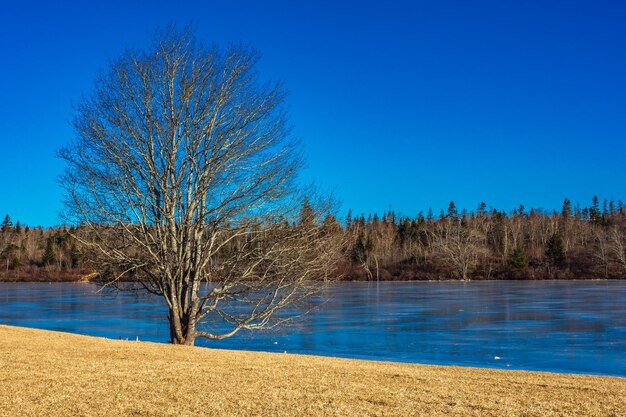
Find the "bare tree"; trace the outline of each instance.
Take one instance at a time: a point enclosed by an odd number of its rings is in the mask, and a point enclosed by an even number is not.
[[[224,339],[243,329],[268,329],[292,318],[285,310],[320,290],[320,280],[333,268],[339,246],[331,235],[322,232],[321,219],[330,209],[329,199],[319,198],[311,204],[304,220],[299,212],[305,196],[295,180],[301,161],[299,144],[291,139],[282,105],[285,94],[280,84],[261,84],[255,71],[256,52],[240,46],[223,51],[198,45],[192,32],[170,28],[157,34],[149,51],[128,50],[97,78],[93,93],[82,100],[75,110],[73,141],[59,152],[67,167],[60,180],[66,191],[66,216],[80,226],[75,238],[84,245],[85,257],[110,286],[129,277],[147,291],[162,296],[168,305],[171,343],[192,345],[197,338]]]
[[[614,254],[616,259],[618,263],[621,267],[624,274],[626,275],[626,235],[624,227],[617,226],[613,226],[611,230],[611,243]]]
[[[431,235],[431,245],[435,252],[436,256],[449,265],[459,279],[465,280],[469,280],[469,274],[476,265],[481,256],[485,253],[485,237],[477,230],[465,227],[453,221],[446,220],[440,222],[437,228]]]
[[[609,278],[609,270],[611,250],[610,243],[607,238],[607,234],[605,229],[599,226],[595,226],[593,230],[594,235],[594,243],[593,247],[594,251],[594,255],[597,260],[598,265],[602,267],[603,273],[603,278]]]

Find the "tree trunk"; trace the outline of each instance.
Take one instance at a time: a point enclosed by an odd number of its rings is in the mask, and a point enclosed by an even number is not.
[[[173,344],[193,346],[195,342],[196,334],[195,324],[190,324],[187,317],[178,318],[174,312],[170,311],[168,317],[170,328],[170,342]]]

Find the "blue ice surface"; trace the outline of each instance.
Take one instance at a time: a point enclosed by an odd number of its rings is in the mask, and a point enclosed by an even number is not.
[[[303,318],[279,330],[249,332],[243,331],[231,338],[220,341],[198,340],[197,345],[218,348],[308,354],[387,361],[622,376],[626,378],[626,281],[499,281],[451,282],[348,282],[335,284],[311,302],[316,308]],[[38,328],[118,339],[167,342],[169,334],[165,304],[161,298],[143,293],[99,291],[98,285],[82,283],[0,283],[0,324]]]

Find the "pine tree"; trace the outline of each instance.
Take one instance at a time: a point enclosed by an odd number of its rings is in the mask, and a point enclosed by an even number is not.
[[[450,219],[455,220],[457,220],[459,216],[458,211],[454,202],[452,201],[450,201],[447,213],[447,217]]]
[[[372,241],[368,235],[367,240],[362,232],[360,232],[353,250],[353,261],[360,263],[367,263],[374,246]]]
[[[528,267],[528,258],[522,247],[518,245],[509,256],[509,264],[512,269],[517,270],[522,270]]]
[[[80,262],[81,254],[77,247],[75,243],[72,243],[70,247],[70,258],[71,268],[76,268],[78,267]]]
[[[482,216],[484,216],[486,212],[486,208],[487,208],[485,201],[481,202],[479,206],[477,211],[477,215]]]
[[[13,262],[15,255],[16,251],[19,249],[16,245],[10,244],[8,244],[0,254],[0,259],[4,260],[6,263],[6,268],[7,274],[11,263],[12,260]]]
[[[52,237],[48,237],[46,244],[46,246],[43,257],[43,261],[44,265],[48,265],[53,264],[56,260],[54,241]]]
[[[305,225],[309,227],[313,224],[315,220],[314,217],[313,210],[307,197],[305,199],[299,213],[299,225]]]
[[[563,243],[562,239],[559,233],[554,233],[550,238],[547,243],[546,250],[546,255],[550,264],[556,266],[562,266],[565,260],[565,255]]]
[[[468,224],[468,214],[466,209],[463,209],[462,213],[461,214],[461,226],[466,227]]]
[[[589,210],[589,214],[590,220],[594,223],[599,223],[601,218],[600,216],[599,201],[598,197],[594,195],[592,201],[592,206]]]
[[[588,220],[590,219],[590,215],[589,210],[587,207],[584,207],[581,212],[581,216],[582,220]]]
[[[325,218],[322,223],[322,233],[327,234],[332,234],[334,235],[339,233],[343,230],[342,229],[339,223],[332,214],[329,213]]]
[[[347,228],[351,226],[352,222],[352,211],[353,210],[349,209],[346,217],[345,224]]]
[[[565,198],[564,200],[561,214],[564,219],[568,219],[571,217],[572,213],[571,207],[571,203],[569,199]]]
[[[433,221],[434,219],[434,215],[432,210],[433,209],[429,207],[427,214],[426,220],[429,222]]]
[[[0,231],[1,229],[2,233],[6,233],[10,231],[12,229],[13,225],[9,215],[7,213],[4,219],[4,220],[0,226]]]

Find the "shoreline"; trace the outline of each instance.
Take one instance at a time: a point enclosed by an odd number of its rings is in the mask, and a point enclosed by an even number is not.
[[[223,347],[217,348],[209,346],[197,344],[192,348],[231,352],[251,352],[265,354],[286,354],[300,356],[305,356],[343,360],[351,360],[381,363],[425,366],[448,367],[504,371],[539,373],[543,373],[559,375],[572,375],[596,377],[605,377],[620,378],[626,380],[626,367],[622,373],[601,373],[587,372],[563,369],[529,368],[523,368],[511,366],[491,366],[490,364],[470,363],[457,363],[442,361],[438,362],[434,361],[425,361],[417,362],[409,360],[395,359],[386,359],[382,357],[363,355],[358,356],[352,355],[339,356],[332,354],[291,351],[277,351],[249,348],[248,349],[228,348]],[[35,330],[101,339],[105,340],[148,343],[164,346],[172,346],[169,341],[146,340],[140,340],[138,335],[129,338],[100,336],[66,330],[58,330],[46,328],[0,323],[0,327],[5,327]]]
[[[262,350],[229,349],[225,348],[214,348],[207,346],[196,345],[189,347],[192,349],[205,349],[217,352],[243,352],[283,356],[288,355],[301,357],[322,358],[372,363],[421,366],[433,367],[456,368],[461,368],[473,370],[488,370],[510,372],[519,372],[569,376],[580,376],[599,377],[618,378],[626,380],[626,375],[608,374],[601,374],[577,372],[558,371],[552,370],[504,368],[499,368],[487,366],[473,365],[463,365],[425,362],[415,362],[357,357],[335,356],[331,355],[287,352],[278,352]],[[175,346],[168,342],[163,342],[143,340],[138,339],[134,340],[132,338],[118,339],[101,336],[96,336],[56,330],[43,329],[34,327],[15,326],[0,323],[0,332],[4,328],[32,330],[97,339],[109,341],[152,344],[160,346]]]
[[[451,366],[427,365],[291,354],[225,350],[201,347],[188,347],[146,342],[123,341],[44,330],[0,325],[0,368],[5,371],[0,383],[0,415],[74,415],[78,414],[137,415],[382,415],[466,415],[499,416],[503,415],[562,416],[586,415],[591,416],[626,414],[626,379],[621,377]]]
[[[432,279],[428,278],[422,279],[383,279],[377,280],[355,279],[338,279],[329,281],[334,283],[345,282],[367,282],[371,283],[384,282],[400,282],[404,283],[411,282],[486,282],[509,281],[605,281],[609,282],[618,281],[626,281],[626,278],[619,278],[611,277],[607,278],[591,277],[565,278],[561,277],[551,278],[539,278],[541,279],[526,277],[506,277],[508,278],[470,279],[465,280],[452,278]],[[0,283],[87,283],[100,284],[97,280],[90,279],[95,275],[92,273],[80,275],[70,273],[66,276],[52,278],[37,276],[6,277],[0,276]],[[134,281],[124,281],[128,283]]]

